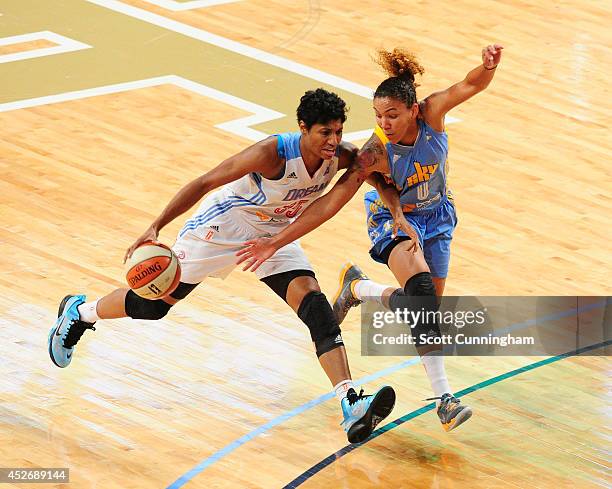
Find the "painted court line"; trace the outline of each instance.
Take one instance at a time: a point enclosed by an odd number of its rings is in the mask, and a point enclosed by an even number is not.
[[[229,94],[175,75],[157,77],[82,90],[24,100],[2,104],[0,104],[0,112],[32,107],[93,97],[170,84],[243,110],[254,113],[252,115],[215,125],[219,128],[252,141],[258,141],[268,136],[266,133],[250,128],[250,125],[261,123],[284,117],[284,114]]]
[[[254,114],[227,122],[216,124],[215,127],[254,142],[267,138],[270,134],[251,128],[250,126],[284,117],[284,114],[260,105],[176,75],[168,75],[116,84],[28,99],[0,104],[0,112],[4,112],[88,98],[169,84],[173,85]],[[343,139],[349,141],[367,139],[372,133],[371,129],[344,134]]]
[[[368,87],[285,58],[214,34],[142,9],[128,5],[116,0],[86,0],[89,2],[100,6],[172,31],[242,55],[329,85],[366,98],[370,100],[373,96],[373,90]],[[368,138],[371,134],[371,130],[345,134],[343,138],[348,141]],[[447,115],[445,120],[448,124],[459,122],[460,119]]]
[[[86,0],[89,2],[100,6],[166,29],[242,55],[291,72],[343,89],[351,93],[357,94],[370,99],[373,94],[373,90],[367,87],[293,61],[249,46],[214,34],[142,9],[128,5],[116,0]]]
[[[173,0],[144,0],[147,2],[175,12],[196,9],[237,2],[239,0],[194,0],[185,2],[181,2]]]
[[[184,474],[166,488],[168,489],[178,489],[198,475],[208,467],[243,445],[262,434],[292,418],[301,414],[314,407],[335,397],[334,392],[329,392],[277,417],[265,424],[260,426],[238,439],[232,442],[205,459],[196,466]],[[364,384],[393,373],[406,367],[420,363],[420,358],[415,357],[360,379],[354,382],[356,386]]]
[[[254,114],[237,119],[217,124],[215,127],[254,142],[264,139],[270,134],[251,128],[250,126],[282,118],[285,114],[193,81],[176,75],[168,75],[157,77],[69,92],[53,95],[22,100],[0,104],[0,113],[9,111],[83,99],[91,97],[120,93],[140,89],[160,86],[166,84],[170,84],[240,109]],[[371,129],[344,134],[343,140],[352,141],[368,138],[371,134]]]
[[[57,44],[54,46],[34,49],[10,54],[0,55],[0,63],[5,63],[47,56],[77,51],[93,47],[86,44],[66,37],[50,31],[39,31],[36,32],[0,38],[0,46],[7,46],[15,44],[45,40]]]
[[[281,113],[176,75],[169,75],[104,86],[0,104],[0,112],[15,110],[68,101],[171,83],[203,95],[255,113],[254,115],[216,125],[217,127],[252,141],[258,141],[270,135],[247,126],[269,121],[286,116]],[[86,0],[89,2],[181,34],[257,60],[370,99],[373,94],[373,89],[287,59],[167,18],[114,0]],[[74,51],[93,47],[48,31],[41,31],[0,40],[0,45],[43,39],[59,44],[56,46],[0,56],[0,62],[6,62]],[[369,129],[344,134],[343,139],[347,141],[357,141],[369,138],[373,132]],[[460,120],[448,115],[445,121],[450,124]]]
[[[283,489],[293,489],[301,485],[326,467],[330,465],[349,453],[383,434],[396,428],[402,424],[434,409],[436,403],[431,403],[419,409],[411,412],[377,430],[364,442],[360,444],[354,444],[348,445],[321,461],[304,472],[292,481],[285,485]],[[462,397],[489,386],[518,375],[566,358],[611,345],[612,341],[609,340],[569,352],[527,365],[481,382],[460,391],[456,393],[458,397]]]

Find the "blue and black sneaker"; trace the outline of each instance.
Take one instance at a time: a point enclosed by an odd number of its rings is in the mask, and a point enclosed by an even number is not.
[[[86,299],[84,295],[67,295],[60,304],[58,314],[58,318],[54,326],[50,330],[48,338],[48,348],[51,359],[55,365],[62,368],[69,365],[73,356],[74,348],[86,329],[95,330],[93,323],[88,323],[80,320],[80,316],[77,309],[80,304],[84,303]]]
[[[349,442],[352,443],[360,443],[367,439],[379,423],[389,415],[394,407],[396,396],[392,387],[388,386],[384,386],[372,395],[363,395],[363,388],[358,395],[353,389],[349,389],[347,395],[341,402],[344,419],[341,424],[347,433]]]

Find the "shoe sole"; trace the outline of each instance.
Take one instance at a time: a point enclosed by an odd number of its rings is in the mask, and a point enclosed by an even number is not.
[[[49,355],[52,361],[56,366],[60,368],[64,368],[56,362],[53,356],[52,349],[52,337],[55,333],[57,329],[57,325],[56,327],[52,327],[49,336],[48,342],[49,346],[48,347]],[[60,303],[60,305],[58,309],[58,313],[57,317],[59,318],[62,314],[66,304],[69,300],[69,299],[73,297],[72,295],[66,295]]]
[[[472,415],[472,410],[468,406],[458,413],[456,417],[451,420],[452,424],[448,423],[443,425],[444,430],[447,432],[451,431],[459,426],[469,419]]]
[[[360,443],[366,440],[371,434],[379,423],[389,415],[393,409],[396,397],[395,392],[391,386],[385,386],[376,394],[364,416],[353,424],[348,432],[348,439],[350,443]]]

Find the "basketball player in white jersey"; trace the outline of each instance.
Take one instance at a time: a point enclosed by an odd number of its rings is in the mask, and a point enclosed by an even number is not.
[[[99,320],[124,317],[154,320],[163,318],[174,304],[185,297],[204,279],[211,276],[225,278],[235,266],[235,254],[246,240],[278,233],[323,193],[338,170],[347,168],[354,162],[356,147],[341,141],[346,114],[345,102],[335,94],[322,89],[306,92],[297,110],[299,132],[275,135],[249,147],[183,187],[146,231],[127,251],[126,258],[144,241],[156,240],[161,229],[176,218],[190,209],[206,194],[221,187],[205,198],[194,215],[184,225],[173,248],[181,264],[181,283],[170,296],[156,300],[143,299],[127,288],[118,289],[98,300],[87,303],[84,295],[69,295],[61,302],[57,321],[49,333],[49,353],[54,364],[65,368],[71,361],[75,346],[86,329],[94,329],[93,324]],[[357,394],[354,389],[339,325],[325,296],[321,292],[313,270],[300,245],[295,241],[282,248],[258,269],[257,276],[285,301],[308,327],[321,365],[330,380],[341,403],[344,419],[343,424],[350,442],[360,442],[366,439],[380,421],[390,414],[395,401],[395,393],[391,387],[385,386],[372,395]]]

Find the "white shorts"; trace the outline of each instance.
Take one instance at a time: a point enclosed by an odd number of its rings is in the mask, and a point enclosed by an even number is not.
[[[172,248],[180,261],[181,269],[181,282],[192,284],[198,283],[209,277],[226,278],[236,266],[237,257],[236,252],[242,248],[245,241],[256,238],[276,234],[286,226],[261,226],[250,219],[250,215],[239,209],[231,209],[201,224],[195,219],[215,205],[215,199],[210,197],[203,202],[195,217],[190,219],[179,233],[176,241]],[[276,274],[301,269],[312,271],[312,267],[297,240],[280,249],[254,272],[259,279]]]

